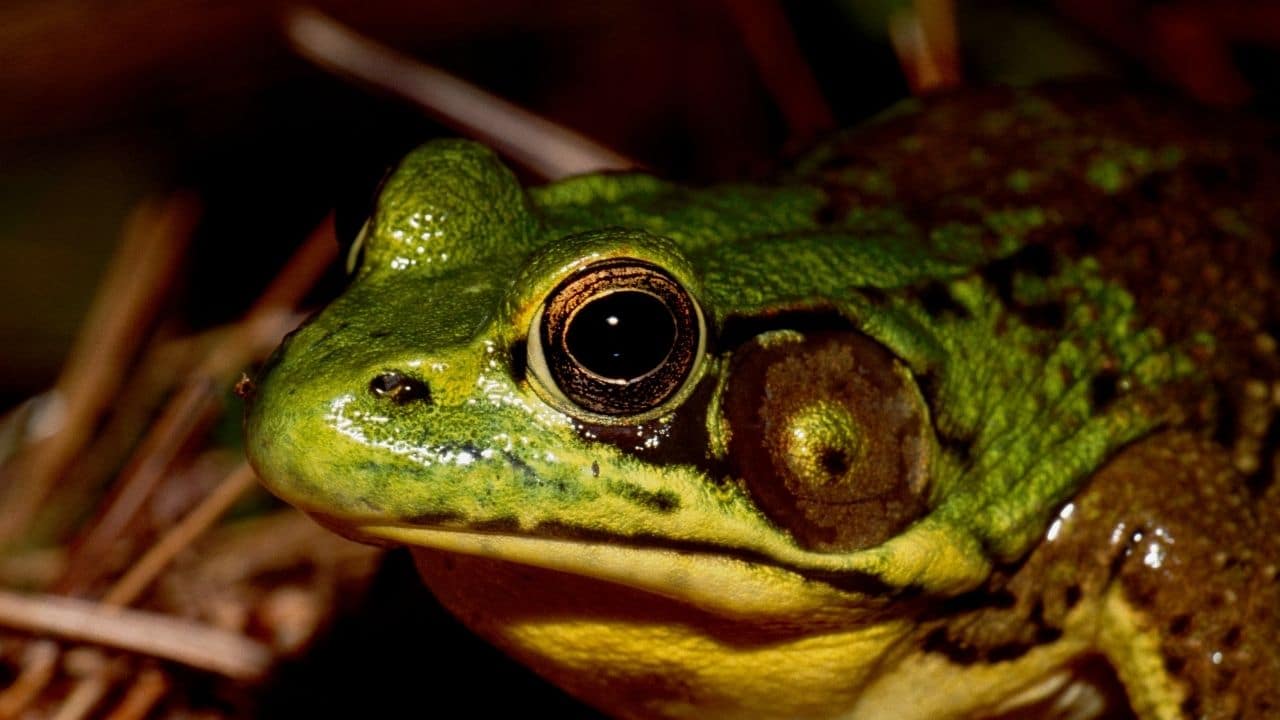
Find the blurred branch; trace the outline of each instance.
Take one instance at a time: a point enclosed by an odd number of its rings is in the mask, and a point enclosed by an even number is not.
[[[22,712],[43,690],[53,678],[61,650],[57,643],[45,638],[41,638],[29,644],[23,649],[20,669],[17,677],[0,695],[0,718],[18,718]]]
[[[763,81],[785,118],[790,134],[789,145],[796,147],[812,142],[818,135],[835,129],[835,119],[792,32],[786,15],[777,0],[724,0]]]
[[[53,595],[26,595],[0,590],[0,625],[39,634],[51,635],[74,641],[99,644],[181,663],[234,678],[248,679],[260,676],[271,665],[272,653],[268,647],[250,638],[197,623],[156,613],[110,607],[96,603]]]
[[[129,221],[123,240],[101,284],[80,333],[54,389],[38,409],[27,428],[36,438],[0,470],[0,486],[5,494],[0,509],[0,544],[10,542],[25,533],[38,509],[92,435],[99,419],[115,398],[127,370],[160,310],[171,286],[200,212],[196,199],[180,193],[165,200],[142,203]]]
[[[148,550],[104,596],[102,602],[108,605],[121,606],[131,604],[177,555],[217,521],[234,503],[256,484],[256,476],[247,463],[242,463],[194,509]]]
[[[74,545],[66,572],[58,585],[58,591],[70,594],[82,591],[109,568],[105,559],[188,442],[205,429],[222,410],[223,394],[237,374],[254,359],[265,357],[298,322],[294,309],[336,258],[337,250],[331,215],[312,233],[231,334],[189,376],[150,429],[119,478],[108,501]]]
[[[139,674],[118,704],[107,717],[106,720],[142,720],[149,715],[154,707],[161,699],[169,687],[169,681],[164,672],[156,668],[145,668]]]
[[[958,38],[953,0],[914,0],[910,8],[897,11],[890,17],[889,34],[891,42],[914,94],[918,95],[959,87],[963,81],[959,55]]]
[[[412,103],[432,117],[462,133],[491,146],[514,161],[545,178],[552,179],[601,170],[623,170],[638,167],[638,163],[579,134],[487,92],[437,68],[425,64],[362,35],[314,9],[300,8],[285,13],[284,30],[297,52],[320,67]]]

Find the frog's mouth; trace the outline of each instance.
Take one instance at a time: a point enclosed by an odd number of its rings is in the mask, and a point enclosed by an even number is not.
[[[889,590],[872,578],[863,578],[861,591],[844,589],[777,565],[764,564],[708,549],[679,549],[607,541],[506,534],[460,529],[371,523],[352,526],[329,522],[321,515],[316,520],[359,541],[426,548],[515,563],[597,579],[676,599],[725,616],[749,616],[810,613],[842,606],[852,607],[865,603],[870,590],[882,595]]]

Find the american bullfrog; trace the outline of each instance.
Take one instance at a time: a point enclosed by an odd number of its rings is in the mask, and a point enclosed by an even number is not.
[[[526,190],[488,149],[460,140],[435,140],[408,155],[388,177],[352,256],[349,289],[287,339],[260,376],[247,415],[248,453],[268,488],[334,530],[365,542],[412,547],[423,580],[466,625],[571,693],[617,717],[888,718],[1037,717],[1273,717],[1280,712],[1280,596],[1277,592],[1280,404],[1280,167],[1268,129],[1163,99],[1099,86],[976,90],[911,102],[820,146],[777,182],[687,188],[641,173],[588,175]]]

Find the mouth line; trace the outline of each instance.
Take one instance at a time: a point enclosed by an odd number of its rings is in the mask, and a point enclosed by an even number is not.
[[[644,551],[666,551],[704,557],[735,560],[753,567],[764,567],[787,573],[805,580],[826,584],[837,590],[862,596],[889,596],[904,593],[903,589],[890,586],[873,575],[856,570],[836,571],[791,565],[762,551],[747,549],[708,541],[676,540],[651,534],[620,535],[555,523],[541,523],[528,533],[500,533],[554,540],[564,540],[576,543],[596,543],[613,547]]]
[[[466,524],[463,515],[452,513],[427,514],[398,521],[374,516],[336,516],[317,509],[302,508],[321,525],[354,541],[389,547],[401,545],[430,547],[557,570],[630,585],[628,578],[616,579],[603,576],[596,565],[585,566],[577,561],[586,556],[613,560],[625,557],[644,557],[650,561],[682,560],[678,565],[706,564],[737,568],[737,573],[764,572],[776,580],[784,576],[806,586],[821,586],[829,594],[864,601],[873,598],[900,598],[928,593],[922,588],[911,584],[893,585],[866,569],[829,563],[806,563],[811,554],[799,550],[800,564],[760,548],[741,547],[707,540],[677,539],[651,534],[620,534],[553,521],[542,521],[530,528],[523,528],[513,519]],[[642,575],[651,580],[656,576],[650,570]],[[673,587],[669,581],[660,587]]]
[[[705,545],[678,545],[609,536],[593,537],[562,537],[371,522],[349,525],[359,539],[370,539],[378,543],[421,547],[516,563],[597,579],[676,599],[723,614],[746,616],[809,613],[841,606],[865,605],[870,594],[842,589],[821,579],[812,578],[772,562],[731,553],[724,548]]]

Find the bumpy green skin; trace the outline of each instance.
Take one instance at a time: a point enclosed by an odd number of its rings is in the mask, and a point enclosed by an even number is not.
[[[1275,362],[1243,358],[1240,347],[1276,324],[1273,250],[1257,188],[1216,187],[1210,218],[1193,226],[1244,239],[1231,261],[1262,270],[1220,297],[1199,278],[1171,293],[1156,290],[1167,275],[1135,268],[1161,232],[1130,225],[1140,215],[1161,218],[1202,166],[1223,167],[1265,151],[1238,137],[1230,140],[1176,111],[1111,93],[997,91],[910,108],[824,146],[780,184],[686,188],[637,174],[581,177],[526,191],[486,149],[461,141],[434,141],[406,157],[385,185],[350,289],[285,343],[260,381],[246,427],[251,457],[271,490],[347,533],[372,525],[425,526],[710,549],[804,576],[870,579],[886,594],[907,590],[941,598],[982,591],[1016,570],[1060,510],[1123,447],[1174,426],[1207,439],[1232,410],[1211,398],[1236,398],[1244,380],[1276,381]],[[788,317],[793,313],[832,313],[880,343],[910,369],[929,407],[935,436],[926,514],[881,546],[841,553],[807,551],[757,509],[746,489],[722,474],[728,424],[721,414],[724,373],[734,350],[714,334],[743,320]],[[654,442],[604,441],[540,390],[522,367],[525,338],[542,298],[572,271],[597,258],[641,258],[667,269],[696,296],[714,333],[697,392],[666,416],[645,425]],[[394,405],[368,391],[370,379],[392,370],[428,383],[432,401]],[[689,426],[704,432],[705,451],[688,453]],[[1192,242],[1184,226],[1181,237],[1164,236],[1172,254]]]
[[[485,150],[467,142],[437,142],[410,154],[386,185],[361,269],[350,290],[289,341],[284,352],[293,361],[274,368],[258,402],[269,405],[278,391],[290,394],[280,415],[256,415],[249,434],[289,453],[284,476],[315,486],[289,488],[289,499],[311,510],[364,508],[370,515],[408,521],[423,515],[460,513],[474,523],[519,520],[522,528],[583,515],[585,527],[624,536],[658,529],[663,536],[718,541],[697,528],[670,526],[669,515],[647,518],[609,486],[609,476],[632,474],[634,459],[578,439],[569,418],[550,409],[512,379],[510,349],[526,334],[530,307],[574,266],[595,253],[648,257],[679,269],[717,325],[728,319],[830,305],[903,359],[918,376],[937,378],[933,409],[940,434],[973,438],[966,463],[944,451],[934,485],[935,520],[963,527],[1004,559],[1014,558],[1040,533],[1051,513],[1113,449],[1151,429],[1161,419],[1134,398],[1096,415],[1088,404],[1088,380],[1107,363],[1135,381],[1136,389],[1159,386],[1190,370],[1149,331],[1134,333],[1132,301],[1123,291],[1102,281],[1094,264],[1082,261],[1050,281],[1019,289],[1029,297],[1084,293],[1062,333],[1039,330],[1010,315],[973,269],[1016,251],[1027,228],[1048,221],[1043,208],[993,208],[976,223],[927,230],[891,208],[851,213],[834,227],[816,223],[824,197],[815,187],[720,187],[696,192],[642,176],[600,176],[571,180],[521,196],[516,180]],[[435,393],[432,406],[404,408],[397,416],[365,388],[380,371],[419,369]],[[909,290],[941,280],[971,317],[932,317]],[[688,504],[703,502],[713,479],[694,475],[662,488]],[[747,497],[714,498],[744,523],[759,523]],[[614,226],[653,234],[619,241],[622,231],[588,232]],[[591,462],[618,464],[616,471],[587,477]],[[626,249],[626,240],[648,244]]]

